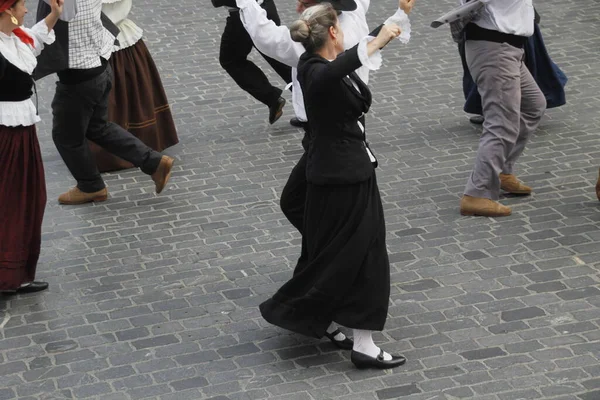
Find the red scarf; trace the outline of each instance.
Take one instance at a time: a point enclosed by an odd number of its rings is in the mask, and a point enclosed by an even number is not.
[[[35,47],[34,44],[34,39],[22,29],[19,27],[15,29],[14,28],[13,32],[22,42],[31,46],[31,47]]]
[[[34,41],[32,37],[19,27],[13,30],[13,32],[22,42],[29,45],[33,47],[34,45]],[[0,13],[2,13],[9,9],[15,2],[15,0],[0,0]]]

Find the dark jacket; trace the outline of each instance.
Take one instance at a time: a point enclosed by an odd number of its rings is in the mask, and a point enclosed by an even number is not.
[[[332,63],[316,54],[305,53],[301,56],[298,67],[298,79],[302,88],[306,110],[310,127],[310,144],[307,163],[307,182],[319,185],[352,184],[368,180],[374,174],[374,167],[369,158],[365,144],[365,136],[359,125],[359,119],[364,124],[363,116],[369,109],[372,99],[370,90],[354,72],[361,64],[357,51],[358,45],[340,54]],[[357,85],[360,90],[355,89],[348,75]]]

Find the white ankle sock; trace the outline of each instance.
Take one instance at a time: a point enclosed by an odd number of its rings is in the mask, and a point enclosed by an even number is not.
[[[334,322],[333,321],[327,329],[326,332],[329,334],[333,333],[337,328],[338,330],[338,325]],[[337,341],[342,341],[346,339],[346,336],[342,333],[341,332],[334,336],[334,339]]]
[[[381,353],[381,349],[374,344],[372,337],[372,331],[366,330],[362,330],[354,329],[354,343],[353,350],[367,355],[371,357],[376,357]],[[392,356],[384,351],[384,360],[391,360]]]

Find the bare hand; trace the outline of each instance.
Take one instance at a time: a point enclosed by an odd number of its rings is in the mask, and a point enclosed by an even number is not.
[[[401,31],[400,27],[394,24],[390,24],[388,25],[383,25],[378,35],[375,40],[377,43],[379,48],[383,48],[386,45],[392,40],[400,35]]]
[[[51,0],[50,3],[51,8],[53,13],[54,13],[57,15],[61,15],[63,10],[64,0]]]
[[[410,12],[411,12],[415,2],[415,0],[399,0],[399,8],[403,10],[406,14],[410,14]]]

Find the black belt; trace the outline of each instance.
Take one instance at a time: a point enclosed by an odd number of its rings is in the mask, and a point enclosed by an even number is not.
[[[61,83],[69,85],[78,84],[92,79],[98,76],[106,70],[108,63],[108,61],[100,57],[101,65],[98,67],[87,69],[69,69],[58,72],[57,74]]]
[[[481,27],[473,23],[469,23],[465,29],[465,40],[488,41],[499,43],[506,43],[518,48],[524,48],[526,42],[528,38],[524,36],[515,35],[487,29]]]

